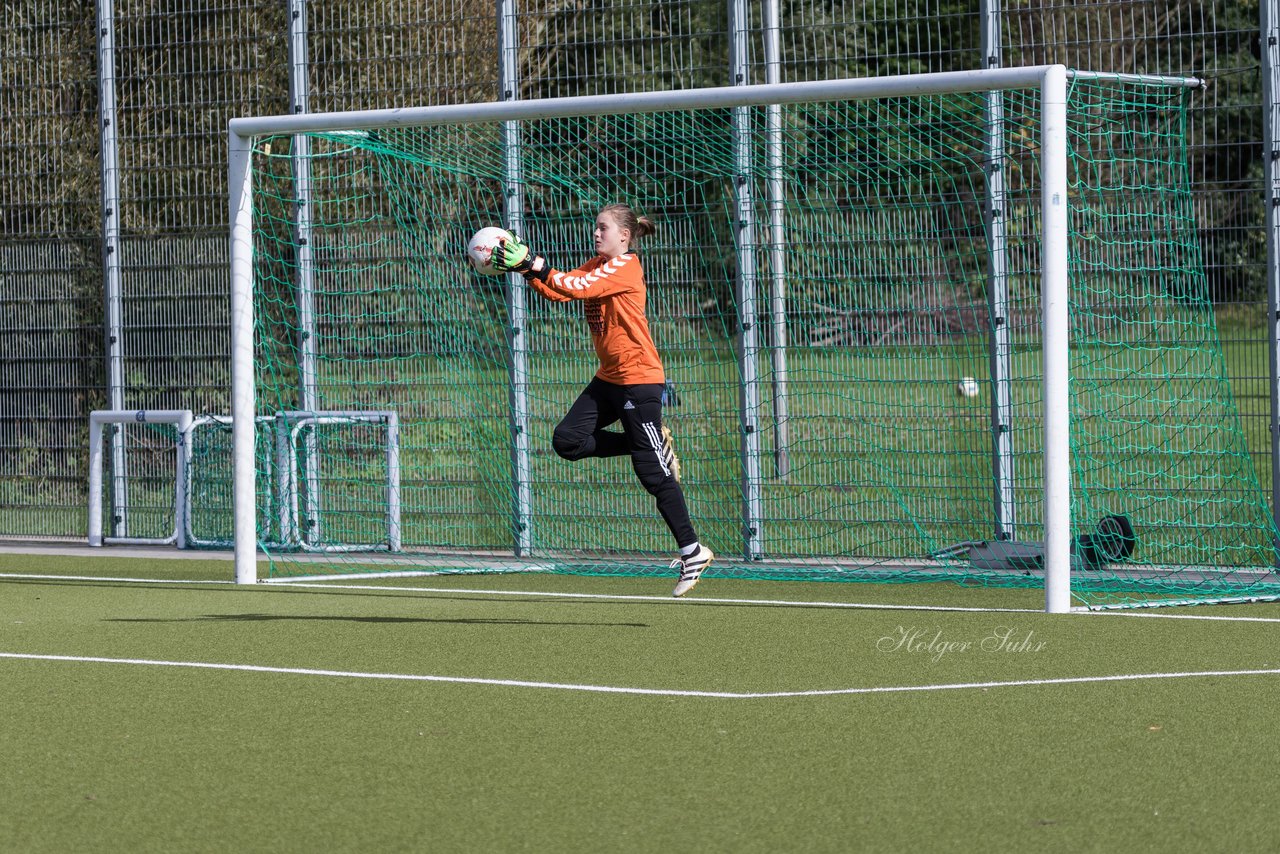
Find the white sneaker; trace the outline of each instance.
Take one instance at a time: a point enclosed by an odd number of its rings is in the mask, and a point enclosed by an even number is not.
[[[705,546],[700,545],[698,551],[686,558],[678,558],[672,562],[671,567],[680,569],[679,578],[673,592],[673,597],[680,597],[692,589],[698,582],[703,572],[712,562],[714,558],[713,552]]]

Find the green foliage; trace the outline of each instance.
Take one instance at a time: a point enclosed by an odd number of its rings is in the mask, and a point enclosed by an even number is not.
[[[6,120],[0,124],[0,237],[7,249],[0,291],[13,298],[0,311],[0,385],[16,403],[0,421],[0,446],[57,448],[56,453],[12,455],[2,474],[26,500],[79,507],[84,413],[103,404],[102,267],[96,8],[86,0],[36,0],[6,6],[0,48]],[[156,241],[222,240],[226,230],[225,122],[235,115],[291,112],[286,4],[247,0],[220,7],[179,8],[167,0],[132,0],[116,9],[116,67],[102,71],[115,85],[123,237],[157,251],[135,252],[125,266],[131,400],[225,410],[224,310],[220,294],[192,299],[200,274],[218,275],[223,255],[204,250],[183,270]],[[854,133],[823,132],[821,115],[795,120],[814,139],[787,163],[808,214],[792,218],[791,306],[804,313],[798,338],[807,347],[924,342],[980,330],[980,230],[972,200],[980,196],[980,143],[956,128],[981,126],[978,103],[888,113],[872,104]],[[1080,69],[1203,74],[1210,85],[1193,99],[1187,131],[1203,277],[1170,276],[1167,292],[1180,299],[1259,300],[1265,285],[1257,4],[1251,0],[1178,0],[1135,14],[1135,4],[1054,3],[1006,3],[1004,65],[1060,61]],[[580,252],[592,206],[624,196],[669,229],[649,256],[672,285],[660,295],[666,341],[732,343],[737,332],[735,234],[730,225],[733,161],[726,113],[701,118],[702,150],[681,149],[643,116],[624,119],[610,144],[591,143],[590,121],[559,137],[530,127],[526,141],[566,180],[528,195],[532,226],[543,247],[571,258]],[[308,4],[310,111],[492,100],[499,97],[492,0],[340,0]],[[519,96],[527,98],[723,85],[729,80],[727,4],[718,0],[619,3],[590,0],[535,0],[519,4]],[[325,295],[323,331],[353,356],[387,362],[405,353],[443,354],[505,341],[505,303],[497,285],[450,274],[464,226],[454,210],[432,215],[400,199],[403,220],[365,209],[363,236],[343,251],[394,254],[407,260],[375,269]],[[793,80],[980,68],[978,11],[973,0],[878,0],[864,4],[795,0],[781,4],[782,77]],[[260,322],[297,333],[291,290],[299,266],[290,245],[294,201],[287,194],[260,201],[271,220],[262,226],[279,251],[258,270],[267,297]],[[490,220],[503,210],[492,169],[432,192],[468,192],[467,205]],[[529,321],[559,347],[571,348],[577,330],[554,310],[539,309]],[[749,4],[751,17],[750,82],[763,82],[764,66],[758,4]],[[638,174],[626,187],[594,190],[575,177],[625,168]],[[423,307],[451,292],[471,321],[455,326]],[[263,353],[282,387],[297,386],[291,351]],[[388,175],[363,176],[366,200],[397,184]],[[22,252],[34,244],[63,253],[56,262],[33,263]],[[279,141],[273,166],[288,172],[288,141]],[[345,307],[354,293],[370,312],[357,320]],[[833,251],[829,235],[838,224],[844,245]],[[713,182],[690,178],[699,169],[717,175]],[[910,239],[921,232],[942,236],[934,243]],[[388,287],[388,280],[413,282],[407,291]],[[1010,210],[1027,210],[1026,198],[1014,198]],[[941,294],[930,283],[956,283]]]
[[[117,21],[115,82],[119,107],[125,230],[141,234],[223,228],[225,121],[235,114],[288,111],[286,24],[281,3],[172,13],[161,0],[139,0]],[[1260,126],[1256,4],[1237,0],[1183,0],[1148,18],[1125,13],[1123,7],[1030,9],[1013,3],[1007,10],[1006,65],[1055,60],[1078,68],[1156,73],[1197,73],[1211,80],[1190,128],[1194,176],[1215,192],[1203,194],[1202,224],[1213,293],[1221,300],[1257,296],[1260,285],[1260,212],[1244,193],[1257,191]],[[0,211],[0,234],[33,236],[97,231],[97,78],[93,4],[78,0],[46,0],[10,11],[3,34],[0,69],[18,103],[1,133],[15,134],[0,146],[0,176],[11,183]],[[309,8],[313,110],[486,100],[496,98],[494,6],[481,0],[420,4],[383,0],[371,4],[321,3]],[[523,98],[727,85],[727,4],[718,0],[611,4],[540,1],[522,5],[519,34]],[[856,17],[838,3],[801,0],[782,4],[783,79],[796,80],[978,68],[978,16],[969,0],[882,0],[861,6]],[[762,80],[763,48],[757,38],[749,50],[755,83]],[[424,23],[378,38],[389,24],[417,17]],[[33,199],[27,176],[34,176],[41,193]],[[202,188],[197,192],[174,192],[175,186]]]
[[[99,142],[94,3],[87,0],[47,0],[35,3],[7,4],[0,33],[0,78],[3,82],[5,120],[0,123],[0,240],[95,238],[99,231]]]

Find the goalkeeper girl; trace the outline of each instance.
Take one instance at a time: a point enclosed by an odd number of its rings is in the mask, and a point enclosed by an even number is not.
[[[698,541],[679,480],[679,464],[672,447],[670,431],[661,422],[662,395],[665,385],[664,368],[651,337],[645,313],[646,287],[642,265],[631,244],[654,230],[652,222],[635,214],[627,205],[611,204],[599,211],[594,227],[595,256],[571,272],[557,271],[516,237],[494,248],[491,264],[498,269],[519,272],[540,295],[557,302],[580,301],[599,360],[599,369],[554,430],[552,442],[557,455],[568,460],[629,455],[637,477],[656,502],[657,508],[676,540],[681,555],[671,565],[680,572],[673,594],[679,597],[694,587],[715,555]],[[620,421],[622,433],[604,429]]]

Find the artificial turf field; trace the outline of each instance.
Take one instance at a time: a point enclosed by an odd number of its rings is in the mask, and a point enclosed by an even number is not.
[[[1274,851],[1275,770],[1280,764],[1272,720],[1280,682],[1280,606],[1268,604],[1166,609],[1139,613],[1045,615],[1040,591],[968,589],[949,584],[770,583],[706,578],[687,600],[671,601],[669,580],[526,575],[440,577],[325,586],[231,586],[228,561],[0,554],[0,852],[349,851]]]

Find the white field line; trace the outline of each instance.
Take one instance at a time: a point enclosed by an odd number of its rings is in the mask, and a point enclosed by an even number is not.
[[[1188,613],[1180,613],[1175,611],[1171,612],[1147,610],[1135,611],[1110,610],[1106,611],[1088,611],[1084,613],[1104,615],[1166,619],[1249,622],[1280,623],[1280,618],[1220,615],[1212,615]]]
[[[1043,614],[1043,608],[994,608],[877,603],[859,603],[793,600],[699,597],[679,600],[673,597],[633,594],[602,594],[553,591],[518,591],[460,588],[406,587],[385,585],[290,582],[257,585],[258,589],[286,590],[291,588],[377,591],[467,595],[512,596],[610,601],[615,600],[679,604],[727,605],[764,605],[778,607],[792,607],[898,611]],[[203,580],[59,575],[16,573],[0,573],[0,581],[6,578],[30,580],[75,581],[154,584],[234,586],[236,582],[229,580]],[[1071,613],[1080,614],[1194,620],[1272,623],[1280,623],[1280,617],[1213,615],[1153,610],[1092,610],[1076,606]]]
[[[965,690],[1193,678],[1280,675],[1280,668],[1264,669],[1127,674],[1057,678],[894,686],[883,686],[767,692],[736,692],[646,688],[537,681],[415,674],[403,674],[219,663],[0,652],[2,659],[165,667],[393,681],[447,683],[615,694],[722,699],[766,699]]]
[[[519,591],[459,588],[409,587],[369,584],[346,584],[291,582],[245,586],[246,589],[270,589],[278,591],[294,588],[313,589],[470,595],[508,596],[597,600],[618,600],[675,604],[739,605],[743,604],[791,607],[851,609],[1035,614],[1044,612],[1039,609],[994,608],[897,604],[851,603],[814,601],[702,597],[681,600],[670,596],[630,594],[602,594],[547,591]],[[209,581],[90,576],[49,575],[14,573],[0,573],[0,579],[87,581],[130,583],[235,585],[233,581]]]
[[[272,586],[282,588],[295,587],[329,589],[381,590],[404,592],[454,593],[468,595],[527,596],[611,600],[626,600],[689,604],[730,605],[743,604],[816,608],[989,613],[1010,613],[1043,614],[1044,609],[1016,608],[995,608],[875,603],[853,603],[816,601],[699,597],[679,600],[673,597],[631,594],[593,594],[585,593],[490,590],[477,589],[385,586],[372,584],[348,585],[329,583],[310,583],[278,582]],[[1093,610],[1079,607],[1072,609],[1072,613],[1083,614],[1180,619],[1280,623],[1280,617],[1260,617],[1171,613],[1152,611]]]
[[[864,603],[738,598],[699,597],[677,599],[669,595],[663,596],[635,594],[601,594],[545,591],[517,591],[456,588],[400,587],[367,584],[359,585],[345,585],[325,583],[309,584],[288,583],[278,587],[301,587],[325,589],[344,589],[408,592],[452,593],[470,595],[518,596],[597,600],[621,600],[675,604],[734,605],[759,605],[816,608],[924,611],[1043,614],[1043,609],[995,608]]]
[[[15,573],[0,573],[0,579],[41,580],[91,581],[104,582],[193,585],[235,585],[233,580],[204,580],[143,578],[96,576],[85,576]]]

